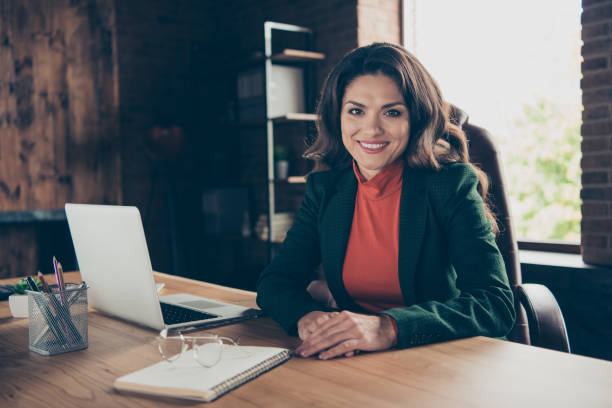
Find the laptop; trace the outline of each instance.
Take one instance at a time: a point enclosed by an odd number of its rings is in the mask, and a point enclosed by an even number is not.
[[[136,207],[103,205],[69,204],[64,205],[82,279],[87,282],[89,305],[102,313],[157,330],[184,331],[214,327],[259,317],[263,314],[261,310],[248,308],[187,294],[180,294],[158,297],[140,213]]]

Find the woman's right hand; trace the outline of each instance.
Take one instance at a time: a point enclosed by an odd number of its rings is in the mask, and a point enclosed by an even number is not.
[[[305,315],[299,320],[297,324],[298,328],[298,334],[301,340],[304,341],[313,333],[325,322],[338,315],[340,312],[330,312],[314,311]],[[352,357],[358,353],[355,351],[352,351],[345,353],[345,357]]]
[[[298,330],[298,334],[301,340],[304,341],[314,332],[325,322],[330,319],[334,316],[338,314],[338,312],[333,312],[313,311],[305,315],[299,320],[297,324]]]

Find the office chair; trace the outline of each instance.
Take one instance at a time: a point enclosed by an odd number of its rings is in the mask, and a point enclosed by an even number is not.
[[[514,236],[509,206],[504,186],[501,165],[501,159],[490,136],[489,132],[484,129],[469,123],[467,114],[455,106],[451,106],[451,117],[455,123],[461,127],[466,134],[468,141],[470,160],[488,175],[490,183],[489,190],[489,199],[498,222],[499,232],[496,241],[504,260],[509,281],[515,297],[516,321],[515,326],[509,334],[508,339],[515,342],[566,352],[571,352],[565,324],[562,313],[554,296],[546,286],[538,284],[523,284],[521,274],[517,243]]]

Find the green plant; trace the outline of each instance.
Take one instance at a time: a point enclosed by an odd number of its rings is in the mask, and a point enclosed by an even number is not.
[[[508,158],[506,170],[510,184],[509,193],[516,226],[519,237],[538,240],[547,239],[556,239],[572,241],[580,241],[580,177],[581,173],[580,166],[581,153],[580,148],[580,113],[578,109],[563,108],[551,100],[539,99],[533,104],[524,106],[522,116],[515,121],[515,125],[503,146]]]
[[[16,283],[13,287],[15,295],[16,294],[21,294],[21,295],[25,294],[27,289],[29,289],[26,279],[21,279],[20,281]],[[36,278],[34,278],[34,280],[36,284],[39,289],[43,287],[40,281]]]
[[[274,149],[274,160],[276,161],[287,160],[288,158],[288,151],[286,147],[282,146],[275,146]]]

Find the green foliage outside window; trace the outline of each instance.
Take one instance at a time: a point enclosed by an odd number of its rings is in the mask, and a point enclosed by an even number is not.
[[[581,152],[580,147],[580,112],[569,109],[565,112],[553,102],[542,99],[533,105],[524,105],[522,118],[517,119],[507,138],[500,143],[505,157],[505,170],[514,223],[518,237],[539,240],[557,239],[578,242],[580,238],[580,178],[581,174],[580,165]]]

